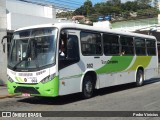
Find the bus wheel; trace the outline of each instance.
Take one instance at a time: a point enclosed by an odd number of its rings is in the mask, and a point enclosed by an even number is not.
[[[92,81],[92,77],[87,75],[88,76],[85,76],[83,83],[82,93],[82,97],[86,99],[89,98],[91,98],[93,94],[94,88],[94,82]]]
[[[144,79],[144,75],[142,70],[140,68],[137,72],[136,77],[136,86],[138,87],[143,85]]]

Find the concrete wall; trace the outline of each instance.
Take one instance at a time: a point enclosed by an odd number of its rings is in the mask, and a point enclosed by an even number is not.
[[[7,0],[6,5],[8,11],[12,13],[16,13],[20,14],[29,15],[43,17],[52,18],[56,18],[55,14],[53,13],[56,12],[55,8],[51,7],[53,6],[48,7],[50,6],[44,6],[30,3],[14,0]]]
[[[15,30],[22,27],[32,26],[33,25],[46,24],[58,22],[58,20],[50,18],[41,17],[28,15],[15,13],[11,13],[7,14],[7,30]]]
[[[7,77],[7,54],[5,53],[3,53],[3,47],[1,43],[1,41],[2,37],[6,35],[6,26],[7,28],[6,19],[6,0],[0,0],[0,85],[4,85],[6,83]]]
[[[47,24],[61,22],[66,22],[64,23],[69,22],[70,22],[72,21],[63,20],[48,18],[35,16],[22,14],[14,13],[8,13],[7,16],[7,30],[15,30],[22,27],[32,26],[32,25]]]

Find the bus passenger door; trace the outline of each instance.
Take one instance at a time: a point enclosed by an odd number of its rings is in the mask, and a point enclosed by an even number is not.
[[[60,37],[59,48],[58,68],[59,70],[59,95],[71,94],[72,93],[80,92],[80,78],[81,70],[79,65],[78,64],[79,60],[80,62],[79,51],[79,40],[78,33],[74,30],[65,30],[65,32],[62,31],[62,33]]]

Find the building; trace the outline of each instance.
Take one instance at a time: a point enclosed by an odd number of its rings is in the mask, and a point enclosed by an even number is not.
[[[19,28],[22,27],[34,25],[41,24],[52,23],[57,22],[56,17],[56,10],[53,5],[44,4],[40,3],[40,4],[32,2],[28,2],[19,0],[6,0],[7,18],[7,30],[14,30]]]

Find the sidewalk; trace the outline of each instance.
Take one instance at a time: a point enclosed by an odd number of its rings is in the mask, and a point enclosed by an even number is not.
[[[13,95],[9,94],[6,86],[0,86],[0,99],[8,98],[13,97],[19,95],[17,94]]]

